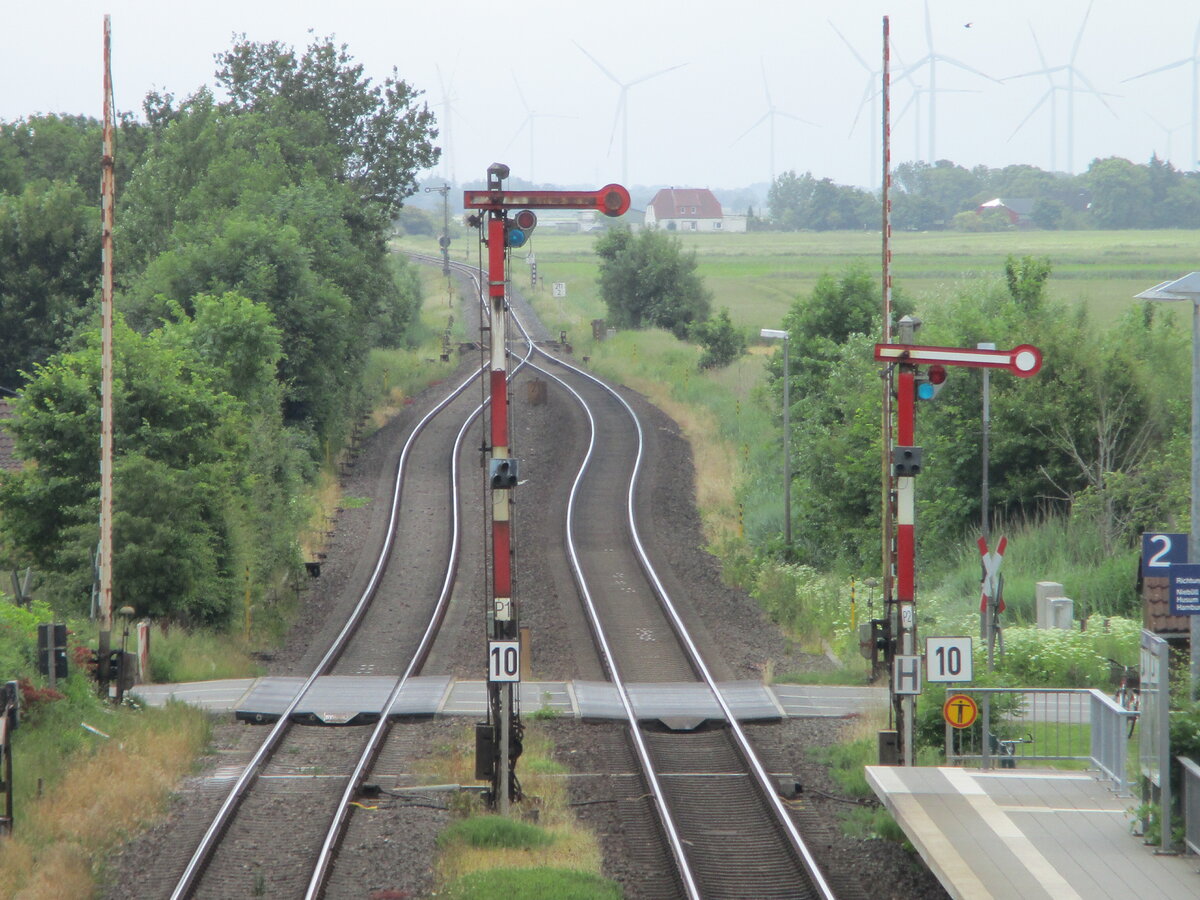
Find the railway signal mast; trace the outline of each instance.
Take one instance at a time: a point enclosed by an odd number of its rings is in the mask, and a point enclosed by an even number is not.
[[[487,328],[490,401],[488,436],[488,484],[492,495],[491,566],[492,583],[488,617],[488,665],[489,721],[477,729],[476,776],[492,782],[491,800],[504,815],[520,793],[513,775],[520,749],[521,723],[514,703],[513,687],[520,679],[519,607],[513,597],[513,547],[511,530],[513,493],[518,481],[518,462],[511,455],[509,428],[507,291],[507,262],[509,248],[524,246],[537,222],[533,209],[597,210],[608,216],[620,216],[628,210],[631,201],[626,188],[612,183],[596,191],[504,191],[503,182],[510,174],[509,166],[496,162],[487,169],[487,189],[464,191],[464,209],[482,211],[467,220],[478,227],[488,250],[487,294],[491,318]]]
[[[913,698],[920,692],[919,657],[916,653],[915,581],[915,479],[923,469],[922,449],[915,445],[915,400],[931,398],[945,378],[945,366],[961,366],[1006,370],[1019,377],[1031,377],[1039,371],[1042,361],[1040,350],[1028,344],[1006,351],[914,345],[913,336],[921,322],[907,316],[898,323],[900,342],[875,344],[874,359],[890,364],[886,382],[895,386],[896,425],[894,439],[890,431],[884,433],[884,445],[890,449],[891,462],[888,485],[890,515],[884,518],[892,527],[887,537],[891,556],[886,603],[888,615],[885,625],[886,655],[891,671],[891,694],[901,737],[901,754],[905,765],[914,765],[913,728]]]

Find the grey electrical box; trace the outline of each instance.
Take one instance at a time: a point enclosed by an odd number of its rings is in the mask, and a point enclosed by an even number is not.
[[[879,754],[879,765],[899,766],[900,757],[899,734],[897,730],[882,730],[878,732]]]
[[[922,448],[915,446],[895,446],[892,452],[893,473],[895,477],[911,477],[920,474],[922,467]]]
[[[494,459],[489,459],[489,472],[491,488],[495,490],[514,488],[517,484],[518,478],[518,460],[511,458]]]

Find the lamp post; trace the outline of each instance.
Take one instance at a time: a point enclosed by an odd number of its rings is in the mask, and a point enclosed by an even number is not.
[[[1188,562],[1192,564],[1200,563],[1200,272],[1193,272],[1174,281],[1163,282],[1135,296],[1135,299],[1166,301],[1190,301],[1192,305],[1192,351],[1191,416],[1190,531],[1188,539]],[[1197,685],[1200,680],[1200,616],[1192,615],[1190,619],[1190,683],[1189,696],[1194,701],[1197,695]]]
[[[790,561],[792,557],[791,510],[790,493],[790,376],[789,355],[790,333],[786,330],[764,328],[759,332],[762,339],[783,340],[784,380],[783,396],[784,492],[785,518],[785,547],[786,557]]]

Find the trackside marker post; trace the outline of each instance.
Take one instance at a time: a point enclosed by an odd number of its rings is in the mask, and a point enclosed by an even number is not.
[[[517,481],[518,460],[511,458],[508,393],[508,314],[506,265],[510,248],[525,245],[538,220],[532,209],[563,209],[596,210],[608,216],[621,216],[631,206],[627,189],[614,183],[593,191],[505,191],[502,184],[511,172],[506,164],[494,163],[487,170],[487,189],[464,191],[464,208],[484,211],[482,216],[472,218],[488,248],[487,296],[491,313],[487,361],[490,396],[490,416],[487,478],[492,497],[492,582],[488,618],[489,629],[488,662],[489,721],[487,739],[477,741],[489,758],[483,767],[477,758],[477,773],[486,768],[492,776],[492,801],[507,815],[511,800],[520,798],[513,774],[516,761],[511,749],[520,750],[521,726],[513,704],[513,684],[520,682],[519,607],[513,595],[512,497]]]

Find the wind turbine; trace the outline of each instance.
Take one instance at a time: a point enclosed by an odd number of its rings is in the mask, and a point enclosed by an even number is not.
[[[929,111],[928,138],[929,164],[936,162],[935,140],[936,136],[936,109],[937,95],[948,91],[937,87],[937,64],[940,62],[992,81],[998,80],[956,59],[937,53],[934,48],[928,4],[928,0],[925,0],[925,28],[928,52],[913,64],[904,68],[898,75],[898,79],[912,80],[913,73],[922,68],[928,68],[928,87],[918,89],[918,93],[927,93]]]
[[[1172,69],[1190,63],[1192,67],[1191,137],[1191,157],[1185,169],[1191,171],[1200,166],[1200,145],[1198,145],[1198,131],[1197,120],[1200,115],[1200,23],[1198,23],[1194,39],[1191,57],[1176,61],[1123,80],[1127,82]]]
[[[882,74],[882,69],[873,69],[850,43],[831,21],[827,21],[861,66],[867,73],[867,80],[863,95],[850,130],[852,135],[865,105],[870,104],[870,177],[868,185],[874,191],[879,173],[877,169],[877,128],[879,121],[879,115],[877,109],[877,99],[880,94],[879,80]]]
[[[439,66],[435,64],[442,95],[442,104],[445,114],[442,130],[445,147],[445,151],[442,155],[444,163],[444,178],[451,184],[456,184],[455,169],[452,136],[452,120],[456,110]],[[450,83],[452,88],[453,82],[453,76]],[[445,174],[448,168],[448,175]]]
[[[627,169],[628,155],[628,92],[631,87],[679,68],[687,64],[679,64],[653,72],[628,82],[621,82],[593,56],[576,42],[576,46],[599,68],[601,72],[620,88],[609,148],[610,153],[619,119],[622,127],[622,184],[628,185],[628,173]]]
[[[1034,38],[1043,67],[1044,68],[1005,78],[1004,81],[1045,74],[1050,81],[1051,88],[1039,101],[1027,116],[1026,121],[1048,97],[1052,102],[1052,116],[1056,111],[1054,92],[1065,89],[1067,95],[1067,173],[1074,173],[1074,98],[1077,93],[1088,93],[1094,96],[1115,116],[1115,112],[1107,102],[1101,92],[1097,91],[1090,81],[1074,64],[1092,6],[1090,1],[1089,5],[1075,39],[1067,63],[1047,67],[1035,34]],[[1057,72],[1066,72],[1067,82],[1065,88],[1057,84],[1053,77]],[[1084,88],[1077,88],[1075,84],[1076,78],[1083,84]],[[1052,154],[1052,168],[1056,167],[1056,159]]]
[[[809,125],[815,125],[812,122],[784,111],[777,109],[772,100],[766,75],[764,63],[760,57],[764,89],[767,103],[767,111],[730,145],[734,145],[765,121],[768,123],[769,133],[769,147],[770,183],[774,182],[776,173],[775,166],[775,117],[782,116]]]
[[[1148,112],[1144,112],[1147,118],[1161,129],[1164,134],[1166,139],[1165,156],[1159,158],[1171,163],[1173,156],[1172,152],[1173,134],[1192,123],[1186,122],[1182,123],[1173,127],[1169,127],[1165,125],[1158,119]]]
[[[512,144],[524,129],[528,126],[530,143],[530,158],[528,179],[531,184],[535,184],[534,172],[535,120],[541,118],[574,118],[566,115],[538,113],[531,108],[525,98],[514,73],[513,79],[517,94],[527,114],[511,140],[508,146]]]

